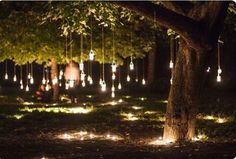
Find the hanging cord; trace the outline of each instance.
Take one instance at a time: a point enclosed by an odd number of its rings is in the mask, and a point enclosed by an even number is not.
[[[93,27],[92,17],[90,20],[90,48],[92,51],[93,47],[93,30],[92,25]]]
[[[121,66],[119,66],[119,84],[121,81]]]
[[[143,80],[145,77],[145,62],[143,57],[142,65],[143,69],[142,67],[143,71]]]
[[[103,61],[102,69],[102,73],[103,81],[105,81],[105,74],[104,76],[105,72],[105,68],[104,61],[105,63],[105,59],[104,55],[105,57],[104,48],[104,26],[102,26],[102,53],[103,57],[102,61]]]
[[[138,79],[138,60],[137,58],[135,64],[136,62],[136,79]]]
[[[132,28],[131,30],[130,38],[131,46],[131,51],[133,47],[133,44],[132,46],[133,41]],[[132,63],[133,59],[133,56],[131,52],[131,57],[130,58]]]
[[[66,60],[68,58],[68,54],[67,49],[68,46],[67,35],[65,37],[65,48]]]
[[[218,67],[219,69],[221,64],[219,63],[221,62],[220,55],[220,42],[218,42],[217,45],[217,49],[218,55],[217,53],[218,59]]]
[[[112,54],[113,52],[112,57],[113,63],[115,60],[115,42],[114,35],[115,37],[114,29],[113,27],[112,36]]]
[[[171,58],[171,60],[174,64],[174,40],[173,35],[171,35],[170,40],[170,46],[171,56],[170,54]]]
[[[16,66],[14,62],[14,77],[16,74]]]
[[[31,64],[31,76],[33,79],[33,61]]]
[[[28,72],[29,74],[28,70],[29,72],[28,67],[28,62],[26,65],[26,85],[28,85]]]
[[[23,75],[22,65],[20,65],[20,78],[22,82],[23,85],[23,79],[22,81]]]
[[[43,65],[43,79],[45,79],[45,69]]]

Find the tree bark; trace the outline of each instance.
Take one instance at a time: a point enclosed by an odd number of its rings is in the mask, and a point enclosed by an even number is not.
[[[52,87],[53,92],[52,90],[53,93],[52,98],[53,103],[54,102],[58,102],[59,100],[59,91],[58,76],[58,70],[57,63],[55,59],[52,59],[51,62],[51,71]],[[53,81],[57,81],[58,82],[53,82]]]
[[[202,75],[204,75],[204,71],[206,66],[206,62],[205,59],[206,53],[198,52],[190,47],[187,43],[182,40],[180,43],[179,52],[178,52],[175,66],[173,69],[173,80],[168,100],[166,116],[166,120],[164,130],[164,138],[165,142],[166,141],[189,140],[193,138],[195,131],[195,120],[197,112],[197,103],[199,98],[199,94],[202,86],[203,80]]]

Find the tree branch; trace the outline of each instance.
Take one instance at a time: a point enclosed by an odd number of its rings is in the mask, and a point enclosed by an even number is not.
[[[161,2],[165,7],[174,11],[185,16],[187,15],[189,11],[193,6],[191,2],[189,1],[183,1],[185,2],[181,1],[177,1],[179,2],[173,1],[165,1]]]
[[[156,12],[156,19],[159,24],[167,28],[171,28],[172,29],[179,34],[180,34],[183,39],[192,47],[196,49],[201,49],[202,47],[199,39],[201,38],[200,36],[202,35],[204,30],[199,22],[196,21],[186,16],[184,16],[168,9],[159,5],[153,3],[149,1],[143,2],[132,2],[116,1],[112,3],[114,3],[118,5],[134,11],[152,20],[154,19],[154,12]]]

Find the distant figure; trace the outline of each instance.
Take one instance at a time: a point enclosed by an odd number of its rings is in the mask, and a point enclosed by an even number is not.
[[[39,101],[43,101],[44,96],[45,92],[45,86],[44,85],[40,85],[38,89],[35,93],[34,98],[35,96],[35,100]]]
[[[79,84],[80,76],[80,71],[77,64],[75,62],[71,61],[68,65],[65,70],[65,78],[66,82],[68,85],[68,94],[70,98],[72,103],[77,103],[77,97],[76,99],[77,92],[77,88]]]

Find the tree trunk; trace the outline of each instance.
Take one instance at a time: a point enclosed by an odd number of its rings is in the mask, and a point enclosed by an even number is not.
[[[59,91],[58,76],[58,70],[57,63],[55,59],[52,59],[51,64],[51,71],[52,87],[53,92],[52,101],[54,102],[58,102],[59,100]]]
[[[198,52],[190,47],[186,42],[182,41],[180,43],[179,52],[177,56],[175,67],[173,69],[173,80],[168,100],[166,116],[166,120],[164,130],[164,140],[173,142],[181,140],[189,140],[193,138],[195,131],[195,120],[197,112],[197,104],[199,97],[200,89],[202,85],[205,65],[205,59],[206,53]]]
[[[151,87],[154,81],[155,69],[156,58],[156,54],[155,49],[153,50],[151,50],[148,55],[148,69],[146,70],[148,70],[147,74],[148,72],[147,77],[147,83],[149,87]]]

